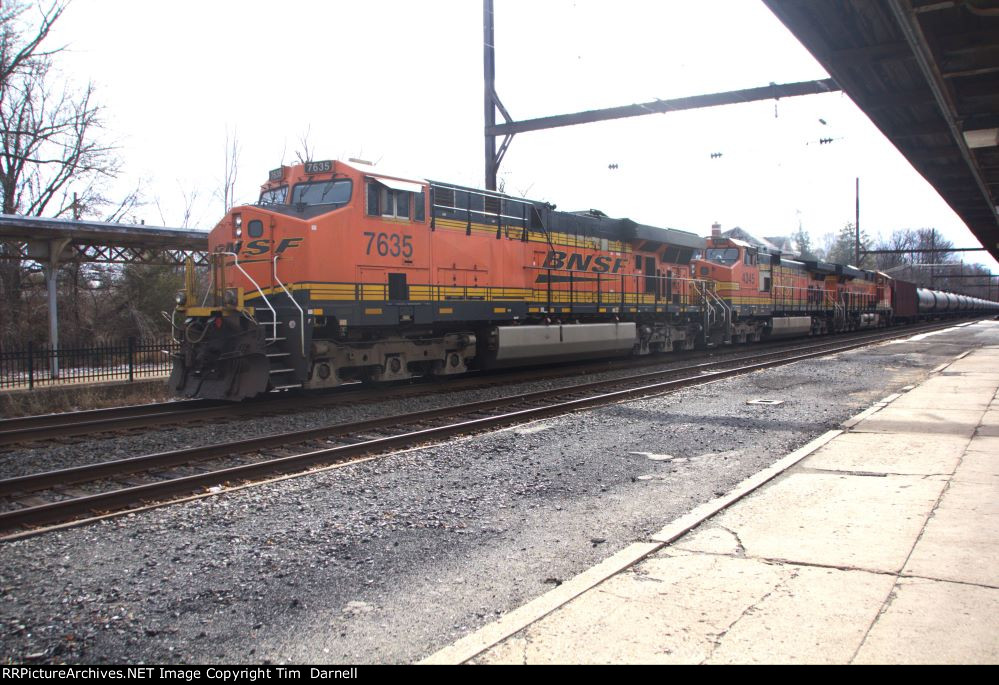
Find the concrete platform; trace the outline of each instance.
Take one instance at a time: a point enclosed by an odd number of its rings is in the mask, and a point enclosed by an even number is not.
[[[436,663],[999,663],[999,371],[999,346],[987,346],[956,359],[910,391],[884,400],[839,430],[785,458],[774,471],[759,476],[557,588],[424,660]]]

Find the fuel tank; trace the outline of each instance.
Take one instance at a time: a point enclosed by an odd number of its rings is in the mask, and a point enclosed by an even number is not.
[[[533,325],[523,326],[503,326],[492,329],[484,366],[491,367],[546,361],[622,356],[631,352],[637,341],[637,331],[635,322]]]

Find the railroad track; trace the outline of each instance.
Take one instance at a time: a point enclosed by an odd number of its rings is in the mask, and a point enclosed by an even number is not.
[[[362,390],[363,386],[358,383],[356,387],[350,386],[335,394],[283,394],[277,397],[264,397],[239,403],[209,400],[180,400],[172,402],[34,416],[0,420],[0,448],[35,442],[63,441],[69,438],[82,438],[102,434],[121,433],[138,429],[145,430],[158,426],[184,425],[209,421],[225,421],[263,414],[274,415],[356,401],[362,393],[374,395],[374,390]]]
[[[630,399],[661,394],[767,368],[846,351],[884,341],[949,327],[952,323],[876,334],[807,346],[792,353],[787,350],[765,351],[730,359],[716,360],[686,366],[424,411],[272,435],[222,444],[178,450],[0,480],[0,532],[8,539],[22,536],[17,531],[115,512],[180,496],[185,497],[223,489],[262,478],[306,471],[315,467],[342,463],[469,434],[530,421]]]
[[[444,387],[448,392],[491,387],[524,381],[556,378],[681,361],[696,354],[684,353],[665,357],[618,360],[559,365],[552,367],[494,371],[453,379],[422,378],[400,384],[381,385],[376,388],[360,383],[343,386],[332,391],[290,392],[236,403],[223,401],[191,400],[5,419],[0,419],[0,448],[42,442],[74,442],[94,436],[169,426],[234,420],[254,416],[275,415],[368,401],[384,401],[437,393]]]
[[[727,348],[657,356],[491,372],[454,379],[422,379],[402,385],[394,384],[375,388],[359,383],[324,392],[284,393],[239,403],[207,400],[181,400],[169,402],[6,419],[0,419],[0,449],[31,443],[75,442],[101,435],[109,435],[153,428],[195,424],[209,421],[216,423],[256,416],[284,414],[348,404],[406,398],[437,393],[443,388],[449,392],[595,373],[669,364],[693,358],[725,358],[739,354],[738,348]],[[754,346],[762,351],[775,347],[792,350],[801,349],[801,345],[789,347],[786,339]],[[905,329],[908,334],[917,334],[923,327]]]

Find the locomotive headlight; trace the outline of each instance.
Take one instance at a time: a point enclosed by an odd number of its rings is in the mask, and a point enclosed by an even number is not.
[[[233,215],[233,218],[234,224],[237,229],[242,227],[242,218],[241,214],[237,213]]]
[[[186,292],[182,290],[177,292],[175,296],[175,301],[178,306],[183,306],[186,302]]]
[[[226,289],[223,300],[225,305],[230,306],[236,306],[238,300],[237,293],[236,289]]]

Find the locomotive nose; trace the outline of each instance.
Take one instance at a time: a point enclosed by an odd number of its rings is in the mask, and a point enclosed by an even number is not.
[[[249,240],[264,238],[266,216],[261,212],[242,207],[230,212],[220,225],[224,232],[236,240]]]

